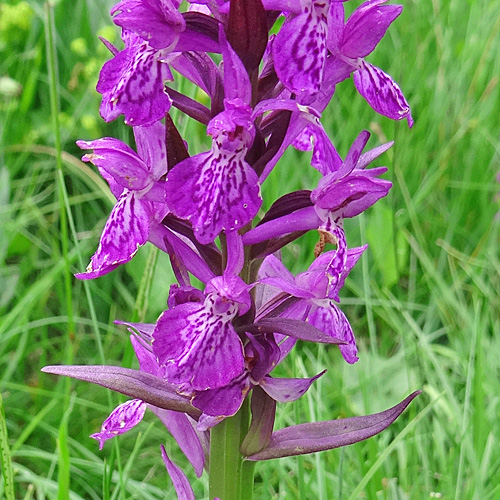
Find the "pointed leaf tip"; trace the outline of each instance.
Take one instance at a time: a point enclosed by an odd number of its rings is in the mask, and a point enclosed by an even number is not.
[[[318,452],[352,444],[364,440],[381,432],[394,422],[415,397],[422,392],[418,390],[410,395],[397,405],[385,411],[371,415],[335,420],[302,424],[286,428],[273,433],[269,445],[259,452],[246,457],[251,461],[267,460],[272,459]]]

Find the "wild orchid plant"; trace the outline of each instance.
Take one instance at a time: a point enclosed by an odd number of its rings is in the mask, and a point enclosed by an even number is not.
[[[340,157],[319,120],[340,82],[352,75],[356,88],[376,112],[396,120],[406,119],[412,125],[411,111],[398,85],[386,73],[364,60],[374,49],[403,7],[380,0],[365,1],[346,21],[342,0],[213,0],[193,2],[181,13],[179,0],[121,0],[111,11],[114,23],[121,27],[125,49],[119,50],[103,39],[113,56],[102,68],[97,88],[102,95],[101,116],[108,122],[123,114],[127,125],[133,126],[136,151],[118,139],[106,138],[76,143],[83,149],[93,150],[82,159],[97,166],[117,200],[87,270],[76,277],[93,280],[129,261],[148,240],[168,255],[178,284],[171,284],[167,307],[155,324],[127,323],[140,370],[108,366],[49,366],[44,371],[95,383],[134,398],[116,408],[93,437],[103,443],[139,424],[147,407],[157,415],[173,436],[199,477],[205,468],[209,472],[210,499],[237,500],[252,498],[253,466],[258,461],[322,451],[361,441],[382,431],[397,418],[418,392],[412,394],[393,408],[374,415],[302,424],[274,431],[276,403],[299,399],[324,371],[310,378],[276,378],[271,371],[289,355],[297,340],[338,345],[347,364],[358,360],[355,338],[347,318],[337,304],[347,275],[367,247],[348,248],[342,219],[357,216],[387,194],[392,184],[381,177],[386,167],[366,168],[393,143],[388,143],[363,153],[370,134],[363,130],[354,141],[345,159]],[[315,189],[291,192],[279,198],[263,216],[259,211],[262,205],[260,187],[288,147],[312,151],[311,165],[323,175]],[[293,276],[280,259],[280,249],[312,229],[320,233],[309,270]],[[206,126],[213,143],[210,150],[192,154],[168,112],[172,106]],[[162,445],[162,456],[180,500],[195,498],[184,473],[169,459]],[[210,98],[210,108],[172,88],[173,69],[202,90]],[[191,287],[190,274],[205,284],[204,291]],[[268,34],[279,19],[284,21],[276,36]],[[335,250],[325,251],[326,243],[335,244]]]

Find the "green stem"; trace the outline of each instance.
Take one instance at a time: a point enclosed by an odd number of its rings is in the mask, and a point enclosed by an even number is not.
[[[221,500],[251,500],[253,487],[253,464],[249,462],[244,462],[244,458],[240,452],[240,447],[249,427],[249,398],[247,398],[236,415],[226,419],[211,430],[210,457],[209,492],[210,499],[217,497]]]

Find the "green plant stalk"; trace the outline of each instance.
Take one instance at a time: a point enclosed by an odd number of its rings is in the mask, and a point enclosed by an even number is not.
[[[232,417],[226,419],[211,430],[210,443],[209,499],[217,497],[221,500],[251,500],[253,491],[253,464],[245,461],[239,449],[249,427],[249,398],[246,398],[240,410]]]
[[[14,481],[14,476],[12,466],[11,456],[9,447],[7,431],[5,416],[2,397],[0,392],[0,455],[1,471],[3,479],[4,489],[4,493],[6,500],[15,500]]]
[[[59,100],[57,84],[58,78],[55,38],[55,28],[53,14],[53,7],[48,1],[45,5],[46,23],[45,29],[47,57],[52,123],[56,153],[56,163],[58,187],[58,196],[61,239],[61,248],[63,260],[65,264],[63,273],[65,298],[68,321],[68,327],[66,339],[66,363],[70,365],[73,361],[73,340],[75,331],[74,322],[70,264],[68,246],[68,225],[66,208],[67,196],[64,187],[64,179],[61,153],[62,149],[59,119]],[[68,423],[66,413],[60,424],[57,443],[58,457],[58,499],[62,500],[69,496],[70,472],[70,459],[67,440],[68,432]],[[65,407],[68,408],[70,395],[70,379],[64,381],[64,391]]]

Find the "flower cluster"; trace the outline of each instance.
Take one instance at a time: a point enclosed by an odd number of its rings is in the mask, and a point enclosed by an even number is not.
[[[87,152],[82,159],[96,166],[117,199],[87,270],[75,276],[93,280],[129,261],[147,240],[169,255],[177,283],[170,286],[167,308],[154,324],[128,324],[140,370],[103,366],[46,367],[46,371],[94,382],[134,398],[116,408],[93,437],[103,446],[105,441],[136,426],[149,407],[167,427],[199,475],[203,472],[212,428],[238,412],[250,394],[253,420],[239,451],[246,460],[254,461],[324,450],[366,439],[387,427],[407,406],[416,393],[388,411],[371,416],[301,425],[273,432],[276,403],[299,399],[323,372],[304,380],[273,377],[272,370],[285,359],[298,340],[338,345],[345,362],[352,364],[358,360],[355,336],[338,298],[347,276],[367,247],[349,248],[342,220],[359,215],[387,194],[392,184],[381,177],[386,167],[367,167],[393,144],[387,143],[363,153],[371,134],[362,130],[343,160],[321,123],[321,115],[335,93],[336,84],[352,76],[357,90],[375,111],[394,120],[406,119],[413,126],[409,106],[398,85],[388,74],[365,60],[403,9],[384,0],[367,0],[346,19],[342,0],[230,0],[191,1],[188,9],[181,13],[179,0],[121,0],[111,11],[114,23],[122,29],[123,50],[104,40],[113,57],[103,65],[96,89],[102,94],[101,115],[108,122],[123,114],[125,123],[133,127],[136,151],[118,139],[106,138],[76,143]],[[288,147],[312,151],[311,164],[322,176],[315,189],[291,192],[275,201],[264,215],[260,188]],[[309,270],[294,276],[280,260],[280,249],[311,229],[320,235]],[[208,150],[192,154],[169,113],[172,106],[206,126],[212,144]],[[194,498],[188,482],[162,448],[163,458],[180,498]],[[176,79],[187,78],[210,98],[210,108],[176,90]],[[277,35],[268,34],[279,18],[284,20]],[[205,284],[203,291],[192,287],[191,275]]]

